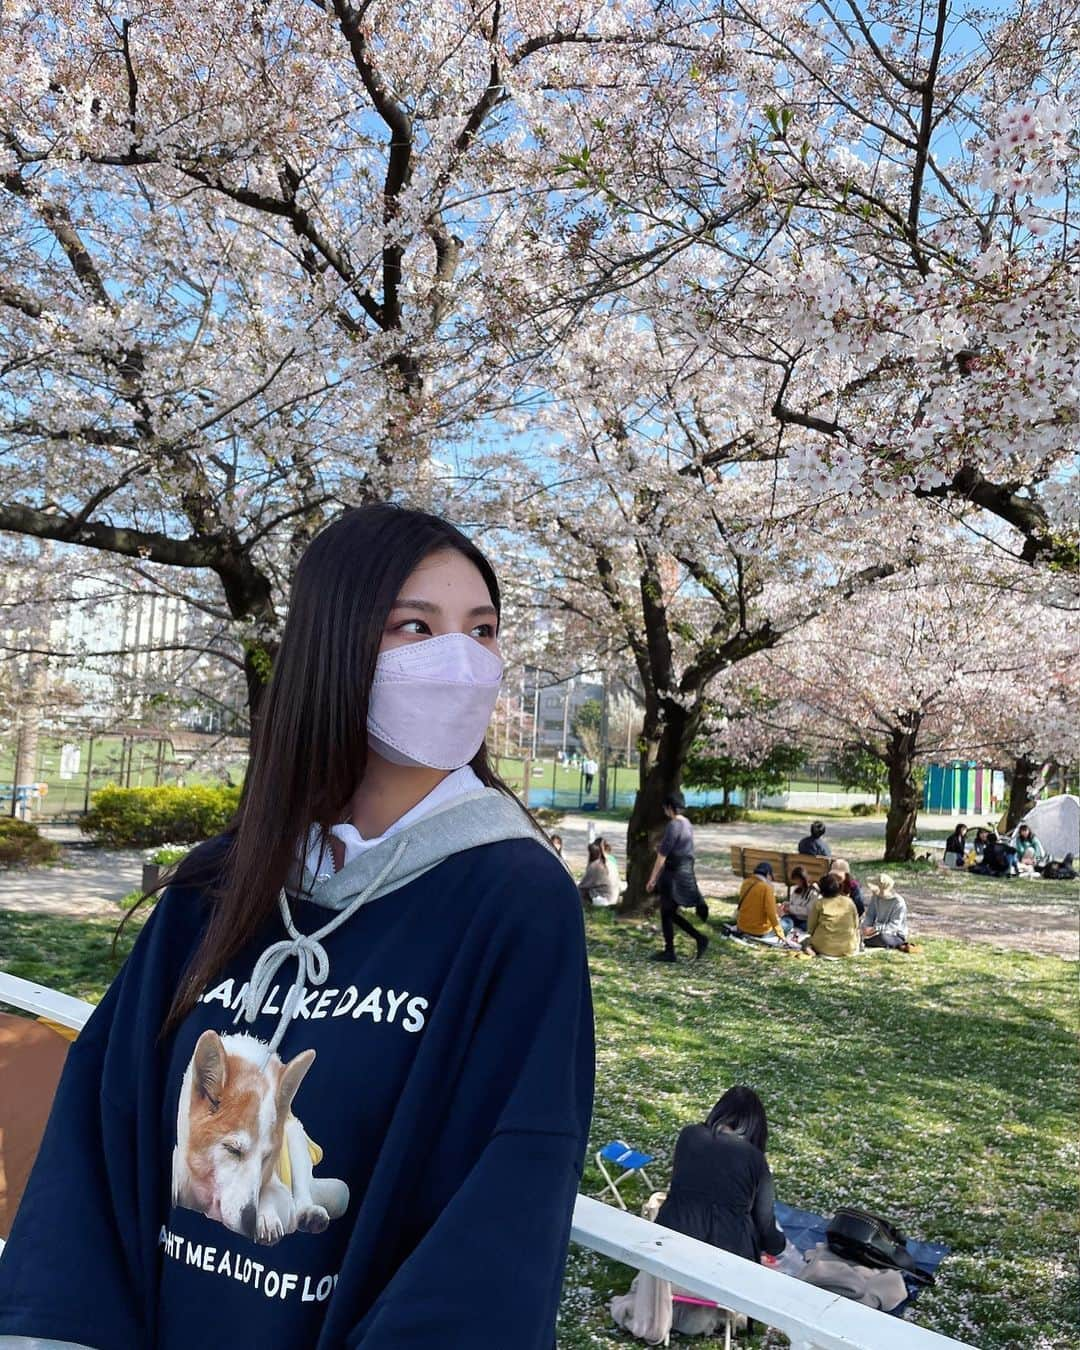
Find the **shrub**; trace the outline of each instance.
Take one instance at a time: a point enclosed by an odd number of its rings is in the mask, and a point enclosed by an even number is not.
[[[59,847],[52,841],[42,837],[35,825],[10,817],[0,817],[0,865],[7,866],[20,865],[27,866],[51,863],[59,856]]]
[[[185,787],[123,788],[109,786],[95,793],[92,807],[79,824],[83,832],[93,836],[96,843],[115,848],[145,848],[180,842],[195,843],[221,833],[226,828],[239,803],[240,787]]]
[[[735,804],[731,803],[686,808],[685,815],[694,824],[724,824],[749,819],[749,813],[745,808]]]
[[[852,816],[863,817],[875,815],[877,809],[873,804],[861,802],[854,804],[851,808],[851,812]]]

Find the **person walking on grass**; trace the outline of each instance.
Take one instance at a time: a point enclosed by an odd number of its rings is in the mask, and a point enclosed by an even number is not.
[[[664,799],[664,812],[667,823],[647,885],[649,894],[659,890],[661,922],[664,944],[663,950],[653,954],[652,960],[670,963],[675,962],[674,930],[676,926],[693,939],[696,946],[695,959],[700,959],[708,945],[708,938],[700,932],[679,913],[680,907],[693,907],[700,920],[707,921],[709,912],[697,883],[694,865],[694,846],[693,829],[685,814],[685,800],[681,792],[674,792]]]

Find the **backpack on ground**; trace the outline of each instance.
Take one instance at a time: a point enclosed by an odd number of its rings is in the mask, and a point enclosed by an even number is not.
[[[841,1257],[875,1268],[886,1268],[899,1270],[921,1284],[934,1285],[934,1278],[917,1268],[907,1248],[904,1237],[896,1227],[879,1216],[852,1208],[839,1208],[827,1225],[827,1242],[829,1249]]]

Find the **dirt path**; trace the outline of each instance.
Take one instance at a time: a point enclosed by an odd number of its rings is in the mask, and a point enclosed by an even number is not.
[[[104,916],[118,920],[122,913],[116,902],[141,884],[142,855],[137,851],[112,852],[62,847],[62,857],[57,865],[26,870],[14,869],[0,872],[0,908],[23,912],[82,918]]]
[[[1057,955],[1073,961],[1080,959],[1080,887],[1075,883],[1014,879],[1007,881],[939,870],[899,876],[898,888],[908,901],[913,935],[973,941],[1040,955]],[[700,826],[695,829],[699,879],[707,895],[720,900],[736,895],[740,881],[730,870],[729,851],[732,844],[753,844],[775,848],[794,848],[793,828],[786,824],[738,823],[730,825]],[[880,861],[884,839],[884,821],[860,818],[827,822],[834,855],[847,857],[863,881],[875,872],[888,869]],[[558,829],[564,837],[568,859],[576,873],[584,869],[589,816],[567,815]],[[625,846],[625,827],[607,822],[595,822],[611,841],[621,862]],[[921,818],[920,833],[940,833],[944,824],[940,817]]]

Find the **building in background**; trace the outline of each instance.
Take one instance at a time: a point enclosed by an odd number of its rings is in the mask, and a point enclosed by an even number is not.
[[[536,739],[538,753],[546,757],[554,751],[571,753],[580,752],[583,748],[573,728],[575,717],[585,703],[591,700],[599,702],[603,696],[603,687],[598,677],[589,675],[571,677],[561,684],[535,687],[537,728]]]
[[[118,588],[89,577],[76,577],[66,603],[59,605],[49,624],[49,648],[62,655],[50,663],[50,676],[77,689],[84,695],[86,716],[98,719],[145,719],[151,705],[163,695],[175,693],[192,663],[192,654],[183,650],[191,634],[194,618],[192,609],[179,597],[164,595],[151,589]]]

